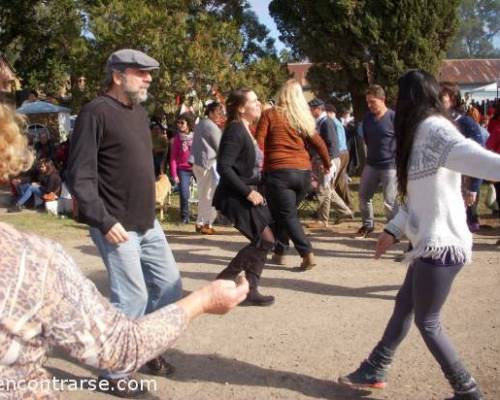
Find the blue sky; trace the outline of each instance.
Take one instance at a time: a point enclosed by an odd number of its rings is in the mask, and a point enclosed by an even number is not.
[[[276,39],[275,45],[278,53],[286,46],[278,39],[279,33],[273,19],[269,14],[268,7],[271,0],[249,0],[249,4],[251,5],[253,11],[258,15],[259,21],[267,27],[270,31],[270,36]]]

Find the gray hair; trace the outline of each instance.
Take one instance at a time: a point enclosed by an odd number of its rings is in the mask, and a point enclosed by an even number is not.
[[[115,69],[106,69],[106,73],[105,76],[102,81],[102,87],[104,91],[106,91],[110,90],[114,82],[113,79],[113,75],[115,72],[118,73],[123,74],[123,72],[119,70]]]

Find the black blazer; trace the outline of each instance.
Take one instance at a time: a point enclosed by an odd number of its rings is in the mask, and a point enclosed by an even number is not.
[[[216,207],[228,196],[234,197],[235,196],[246,198],[251,191],[250,185],[257,185],[259,182],[259,177],[254,175],[254,171],[256,160],[255,145],[242,122],[232,122],[225,128],[220,145],[217,160],[217,170],[220,176],[220,181],[215,193],[213,203]]]

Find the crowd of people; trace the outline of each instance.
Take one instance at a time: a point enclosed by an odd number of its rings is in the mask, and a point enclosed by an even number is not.
[[[81,361],[104,369],[98,380],[108,383],[109,393],[126,398],[143,394],[120,383],[131,379],[131,373],[144,365],[148,373],[162,376],[170,374],[174,368],[161,356],[193,317],[205,312],[225,312],[240,302],[255,306],[271,306],[275,296],[260,294],[258,286],[270,252],[274,263],[284,265],[291,241],[302,260],[299,269],[304,272],[316,266],[312,244],[299,218],[298,208],[314,187],[317,198],[316,220],[309,225],[309,229],[328,227],[332,205],[339,219],[354,217],[347,176],[350,156],[345,114],[338,120],[335,106],[317,98],[308,103],[297,80],[285,82],[273,103],[263,106],[252,88],[233,89],[224,105],[215,101],[206,107],[205,116],[196,125],[193,114],[181,113],[176,120],[176,133],[169,139],[161,123],[151,122],[143,106],[152,80],[151,71],[159,68],[158,62],[140,51],[125,49],[113,53],[106,62],[105,93],[84,106],[76,122],[64,171],[65,180],[78,206],[79,221],[86,223],[108,273],[112,304],[108,304],[58,245],[17,231],[5,224],[0,225],[1,252],[0,271],[7,278],[5,288],[25,283],[30,287],[10,303],[8,317],[16,316],[25,323],[14,320],[0,325],[0,370],[19,379],[44,376],[40,355],[50,343],[59,343]],[[480,388],[461,360],[440,324],[440,312],[452,287],[453,280],[472,256],[472,233],[476,229],[480,179],[492,181],[499,190],[500,171],[500,103],[496,104],[488,124],[487,139],[479,124],[462,109],[458,88],[449,82],[439,85],[433,76],[422,70],[411,70],[399,79],[399,92],[394,111],[387,107],[384,88],[374,84],[365,91],[368,111],[356,133],[366,143],[367,153],[359,190],[362,225],[353,235],[363,239],[374,231],[373,196],[382,185],[387,223],[376,244],[376,258],[405,237],[409,239],[407,275],[396,297],[395,308],[380,341],[359,368],[339,380],[349,387],[383,388],[395,353],[414,320],[429,350],[439,364],[454,391],[453,400],[482,400]],[[194,229],[202,234],[216,234],[213,224],[219,212],[249,241],[217,276],[217,281],[182,299],[182,280],[168,241],[155,215],[155,178],[167,172],[179,189],[181,222],[190,223],[189,186],[196,179],[198,191],[198,214]],[[1,178],[27,170],[31,155],[13,117],[3,106],[0,116],[11,124],[0,133],[15,137],[0,148],[8,157],[1,170]],[[46,145],[40,162],[41,186],[24,183],[14,209],[19,211],[28,197],[57,196],[55,170]],[[46,329],[29,333],[30,352],[15,345],[16,337],[28,338],[27,314]],[[42,299],[40,304],[22,302],[22,295]],[[41,249],[48,254],[46,263],[35,263]],[[56,301],[47,301],[44,292],[49,286]],[[10,251],[20,242],[26,243],[22,253]]]

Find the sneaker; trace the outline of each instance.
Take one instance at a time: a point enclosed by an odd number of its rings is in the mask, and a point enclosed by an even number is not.
[[[374,231],[374,227],[371,227],[364,225],[356,232],[355,237],[357,239],[361,239],[365,238],[371,233]]]
[[[448,400],[484,400],[484,398],[478,388],[474,392],[466,393],[455,393],[453,397],[451,398],[445,399]]]
[[[446,399],[448,400],[483,400],[483,396],[476,382],[469,372],[464,367],[453,375],[446,376],[454,391],[454,396],[451,398]]]
[[[175,371],[175,367],[171,364],[167,362],[160,356],[151,360],[146,363],[141,371],[147,374],[159,376],[167,376],[172,375]]]
[[[22,211],[24,207],[23,206],[15,205],[13,206],[9,208],[8,208],[7,212],[10,213],[15,213],[20,212]]]
[[[373,366],[366,360],[361,363],[359,368],[350,374],[340,377],[338,381],[341,384],[351,387],[364,388],[381,389],[385,388],[386,384],[386,371],[378,369]]]
[[[306,227],[309,229],[321,229],[326,228],[328,227],[328,223],[325,221],[316,221],[306,224]]]

